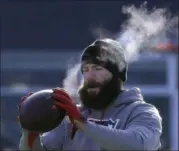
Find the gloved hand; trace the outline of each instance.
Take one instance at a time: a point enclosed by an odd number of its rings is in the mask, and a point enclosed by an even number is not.
[[[33,145],[33,144],[35,140],[39,135],[39,133],[35,132],[31,132],[27,130],[23,129],[23,133],[25,134],[26,137],[27,135],[28,147],[32,149]],[[22,104],[24,100],[28,97],[34,93],[31,92],[27,95],[29,96],[26,96],[22,97],[20,102],[18,106],[18,111],[20,111],[21,107]],[[19,115],[17,118],[17,119],[19,123]]]
[[[54,90],[53,88],[53,95],[52,95],[55,101],[54,104],[56,105],[52,107],[54,108],[54,109],[59,107],[64,109],[67,113],[67,114],[69,117],[73,125],[72,127],[71,138],[72,140],[74,136],[77,130],[77,129],[74,123],[74,120],[79,120],[86,121],[86,120],[82,115],[76,106],[73,100],[72,99],[64,89],[59,88],[55,88]]]
[[[84,120],[84,118],[77,107],[76,106],[73,100],[72,99],[64,89],[59,88],[55,88],[54,90],[53,88],[53,93],[52,97],[53,97],[55,101],[54,103],[57,108],[59,107],[64,109],[67,113],[67,114],[72,122],[75,120]],[[53,108],[55,108],[54,105]]]
[[[18,111],[20,111],[21,107],[22,104],[24,100],[28,97],[33,94],[33,92],[29,92],[27,96],[24,96],[22,97],[18,106]]]

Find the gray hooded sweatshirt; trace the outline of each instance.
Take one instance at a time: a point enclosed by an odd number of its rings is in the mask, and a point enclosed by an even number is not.
[[[121,93],[113,104],[107,108],[107,109],[104,113],[97,111],[93,111],[90,113],[85,109],[81,111],[83,115],[88,117],[87,123],[84,131],[78,130],[72,140],[70,136],[71,129],[71,125],[65,118],[63,121],[58,127],[53,130],[48,132],[41,135],[41,142],[44,147],[48,150],[158,150],[161,146],[160,142],[160,138],[162,131],[162,120],[157,109],[152,105],[145,102],[139,88],[134,88],[125,91]]]

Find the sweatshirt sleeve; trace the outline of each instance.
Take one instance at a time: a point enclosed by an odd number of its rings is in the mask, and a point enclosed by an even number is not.
[[[102,148],[106,150],[119,150],[123,149],[128,150],[158,150],[160,147],[160,138],[162,130],[161,118],[157,109],[151,105],[147,104],[142,104],[136,108],[131,117],[126,127],[124,130],[116,129],[109,128],[104,126],[89,122],[86,125],[85,130],[84,128],[84,133],[94,141]]]
[[[51,131],[44,133],[40,136],[41,141],[41,145],[47,150],[58,150],[62,149],[63,145],[67,139],[69,135],[69,126],[70,126],[66,119],[64,119],[60,125]]]

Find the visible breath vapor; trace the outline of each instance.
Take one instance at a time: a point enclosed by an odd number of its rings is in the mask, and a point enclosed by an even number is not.
[[[129,7],[123,7],[122,11],[123,13],[128,15],[129,17],[127,21],[122,25],[122,31],[119,32],[116,36],[116,40],[121,44],[125,51],[125,55],[128,62],[129,63],[133,62],[133,61],[137,60],[138,57],[141,51],[146,51],[150,52],[150,48],[151,49],[158,44],[162,42],[169,42],[170,40],[168,36],[171,32],[174,32],[174,25],[175,27],[177,23],[178,25],[178,16],[174,17],[171,17],[171,14],[165,9],[159,8],[161,9],[154,9],[151,11],[147,10],[146,6],[146,2],[139,8],[137,8],[133,5]]]
[[[170,13],[165,9],[156,9],[156,8],[151,11],[147,10],[145,2],[140,8],[136,8],[134,5],[130,6],[125,6],[121,9],[123,13],[128,15],[128,19],[122,24],[121,29],[121,30],[114,35],[111,34],[111,33],[104,29],[100,30],[100,28],[94,30],[95,34],[95,38],[111,38],[117,40],[121,45],[124,49],[124,54],[128,63],[132,63],[134,61],[138,59],[139,54],[143,51],[147,52],[151,52],[152,48],[158,44],[162,42],[166,42],[170,41],[168,34],[173,32],[172,28],[177,27],[178,21],[178,16],[174,17],[172,17]],[[73,95],[76,94],[78,88],[80,84],[80,83],[79,79],[77,75],[78,75],[80,65],[78,64],[74,66],[74,67],[67,71],[67,75],[63,82],[63,86],[69,93]]]
[[[79,76],[78,75],[80,68],[80,64],[76,64],[76,65],[68,70],[67,71],[65,79],[63,81],[63,87],[68,93],[69,91],[69,93],[72,97],[74,96],[75,98],[78,90],[78,88],[80,84]]]

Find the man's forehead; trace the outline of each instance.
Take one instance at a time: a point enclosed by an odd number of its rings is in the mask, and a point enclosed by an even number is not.
[[[82,63],[82,65],[83,69],[85,67],[92,67],[99,66],[101,65],[97,64],[90,62],[86,62]],[[101,66],[101,67],[102,67],[103,66]]]

